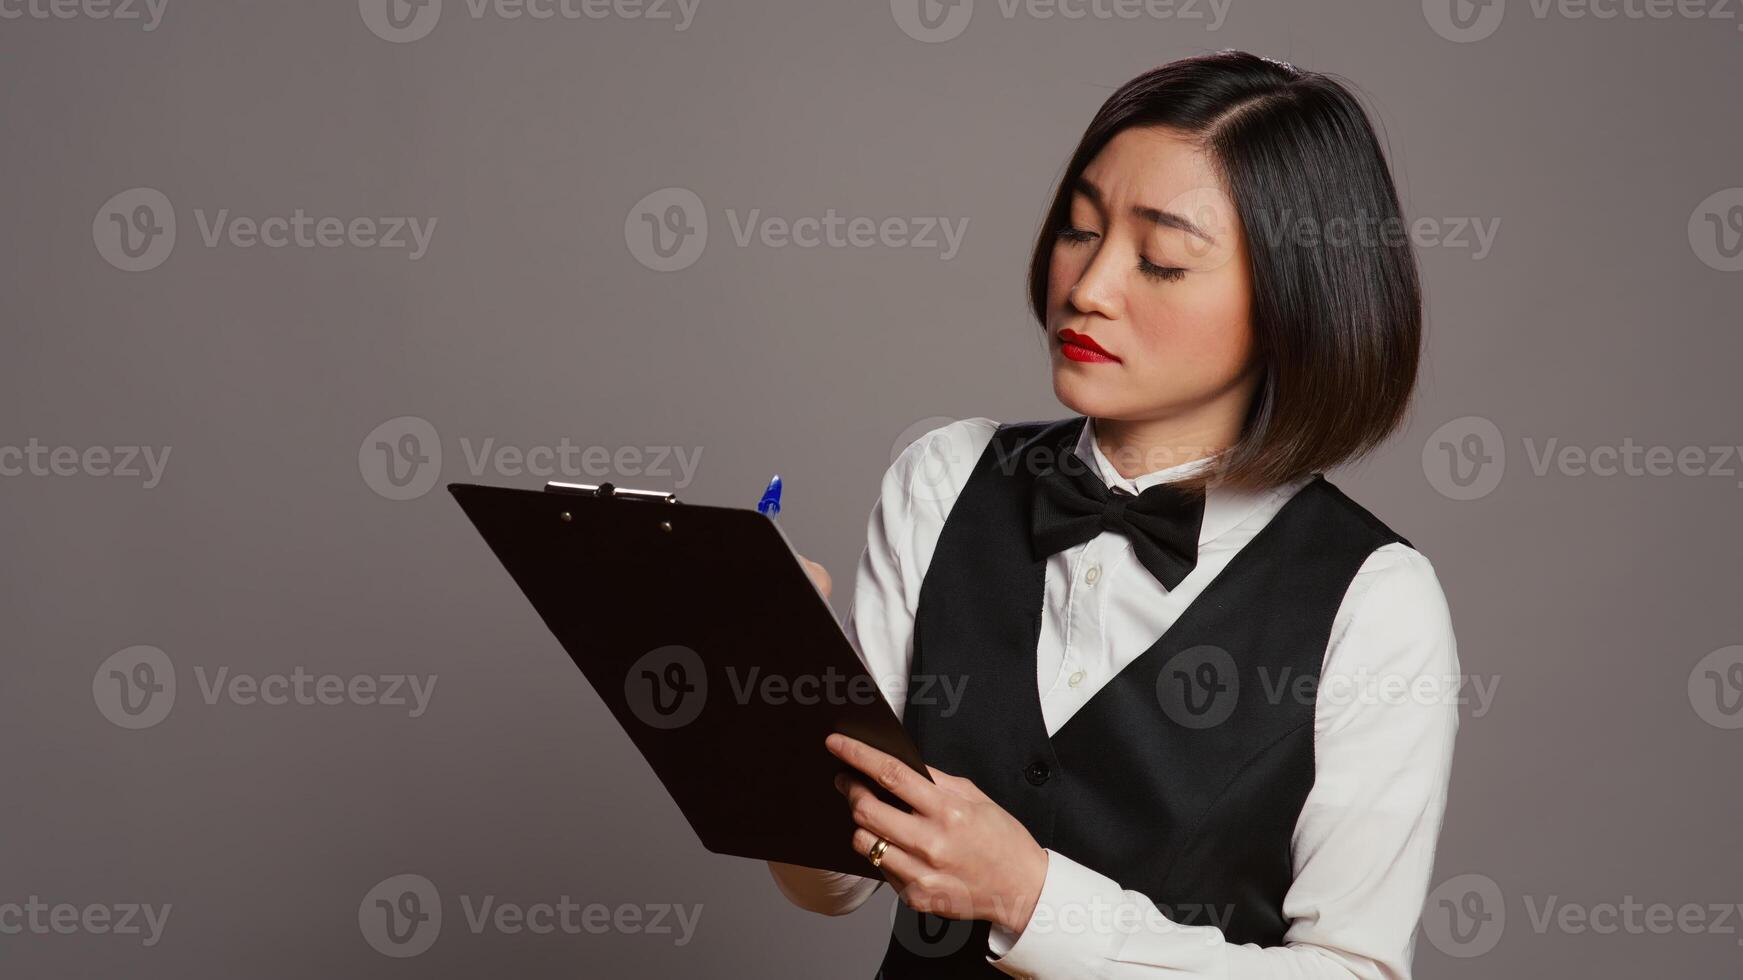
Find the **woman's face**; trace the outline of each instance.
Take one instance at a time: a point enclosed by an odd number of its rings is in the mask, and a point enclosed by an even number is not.
[[[1235,210],[1206,154],[1172,130],[1149,126],[1122,131],[1090,163],[1072,194],[1068,219],[1055,244],[1048,275],[1047,324],[1055,396],[1078,414],[1117,420],[1192,419],[1194,429],[1239,426],[1254,388],[1249,276],[1246,249]],[[1084,335],[1106,352],[1106,357],[1069,342]]]

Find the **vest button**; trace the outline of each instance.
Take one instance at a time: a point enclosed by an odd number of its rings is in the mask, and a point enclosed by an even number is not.
[[[1027,781],[1033,785],[1039,786],[1046,782],[1051,774],[1048,767],[1040,763],[1033,763],[1025,769],[1024,775]]]

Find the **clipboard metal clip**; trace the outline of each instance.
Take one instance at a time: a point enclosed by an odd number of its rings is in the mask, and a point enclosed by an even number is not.
[[[630,500],[642,500],[665,503],[679,503],[674,492],[646,490],[618,487],[608,481],[597,485],[551,481],[546,483],[544,489],[548,492],[579,494],[604,499],[612,498]]]

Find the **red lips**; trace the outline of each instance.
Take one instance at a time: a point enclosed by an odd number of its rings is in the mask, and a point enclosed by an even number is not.
[[[1082,334],[1067,328],[1062,328],[1059,332],[1059,339],[1061,343],[1061,354],[1075,361],[1091,363],[1118,363],[1120,359],[1108,352],[1087,334]]]

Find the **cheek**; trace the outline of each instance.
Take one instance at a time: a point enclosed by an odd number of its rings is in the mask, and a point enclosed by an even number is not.
[[[1069,248],[1062,244],[1053,249],[1048,272],[1048,293],[1047,304],[1050,312],[1063,308],[1068,293],[1081,277],[1086,260],[1082,250]]]
[[[1147,299],[1140,311],[1134,311],[1146,365],[1153,372],[1178,376],[1181,370],[1214,386],[1239,376],[1246,369],[1252,350],[1249,297],[1245,284],[1239,276],[1208,273],[1176,284],[1164,284]]]

